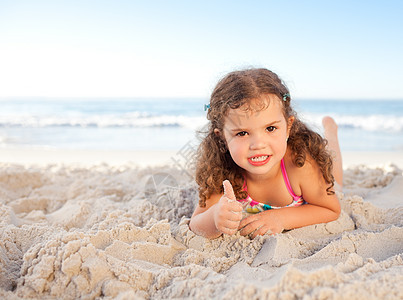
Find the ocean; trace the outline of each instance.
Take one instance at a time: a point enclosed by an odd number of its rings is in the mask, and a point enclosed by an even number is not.
[[[100,98],[2,98],[0,102],[0,148],[16,148],[102,150],[179,150],[189,143],[198,144],[196,132],[206,124],[204,105],[209,100],[200,98],[188,99]],[[321,133],[321,118],[326,115],[333,115],[339,126],[339,138],[342,151],[403,151],[403,100],[318,100],[294,99],[294,107],[301,119]]]

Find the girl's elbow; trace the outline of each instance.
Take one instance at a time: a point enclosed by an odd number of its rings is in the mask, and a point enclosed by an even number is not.
[[[331,219],[330,221],[334,221],[338,219],[341,213],[341,209],[339,205],[338,207],[332,210]]]

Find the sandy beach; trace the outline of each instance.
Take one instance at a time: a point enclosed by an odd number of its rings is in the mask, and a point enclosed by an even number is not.
[[[188,227],[189,219],[197,202],[197,189],[180,151],[97,151],[0,149],[0,298],[7,299],[97,299],[330,299],[403,299],[403,152],[347,152],[342,154],[345,173],[343,193],[338,194],[343,210],[339,219],[333,222],[296,229],[273,236],[262,236],[253,240],[237,235],[208,240],[193,234]]]

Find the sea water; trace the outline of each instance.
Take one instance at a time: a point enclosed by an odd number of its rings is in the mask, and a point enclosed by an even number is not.
[[[207,122],[204,106],[209,99],[193,98],[167,99],[135,98],[2,98],[0,102],[0,148],[24,147],[62,149],[133,150],[179,150],[189,143],[197,145],[196,132],[204,129]],[[299,117],[317,131],[321,132],[321,118],[326,115],[333,115],[339,126],[339,137],[342,151],[403,151],[403,100],[318,100],[296,99],[292,101]]]

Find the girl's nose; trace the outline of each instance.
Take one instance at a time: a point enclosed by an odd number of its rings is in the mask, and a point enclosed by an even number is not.
[[[251,140],[250,145],[250,149],[253,150],[258,150],[266,148],[268,143],[267,142],[265,138],[260,135],[255,135]]]

